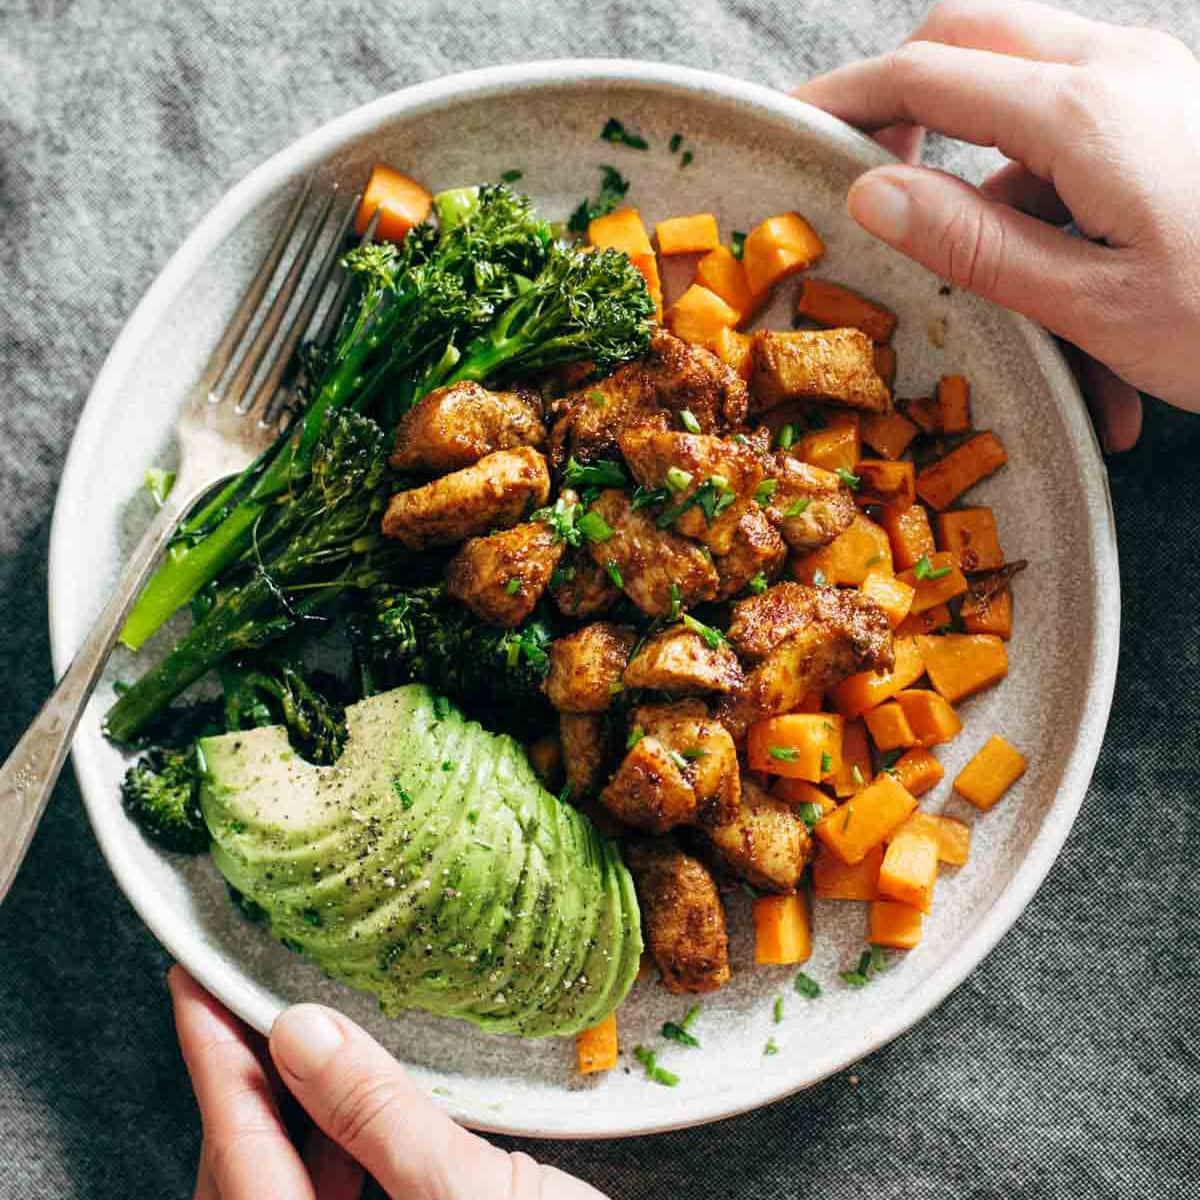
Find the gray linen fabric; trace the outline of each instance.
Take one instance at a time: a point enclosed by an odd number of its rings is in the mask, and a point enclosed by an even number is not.
[[[1196,1029],[1200,1024],[1197,686],[1200,670],[1196,509],[1200,494],[1200,423],[1151,404],[1142,446],[1111,467],[1121,546],[1125,617],[1115,714],[1088,801],[1058,865],[1015,929],[957,993],[921,1025],[860,1065],[792,1101],[707,1129],[627,1143],[523,1146],[620,1198],[990,1198],[1199,1196]],[[711,68],[777,85],[890,46],[921,17],[923,0],[817,0],[789,5],[728,0],[599,4],[283,3],[278,0],[190,0],[189,4],[3,0],[0,4],[0,585],[0,750],[12,745],[51,683],[45,623],[45,566],[50,510],[66,447],[89,383],[132,306],[187,230],[245,170],[314,125],[391,89],[463,67],[569,54],[642,56]],[[189,1195],[198,1141],[196,1113],[173,1037],[163,980],[167,959],[117,890],[92,840],[72,778],[65,778],[0,922],[0,1197],[181,1197]],[[1076,0],[1075,7],[1119,21],[1158,24],[1200,45],[1200,11],[1193,0]],[[940,161],[977,176],[987,157],[940,144]]]

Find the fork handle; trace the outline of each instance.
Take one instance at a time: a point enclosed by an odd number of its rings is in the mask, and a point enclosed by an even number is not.
[[[110,598],[59,683],[0,770],[0,903],[9,891],[61,771],[83,711],[117,639],[126,617],[156,560],[187,511],[193,506],[201,489],[180,487],[181,478],[168,494],[156,516],[131,555]]]

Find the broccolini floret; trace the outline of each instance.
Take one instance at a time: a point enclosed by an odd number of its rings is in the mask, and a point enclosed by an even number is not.
[[[122,802],[125,810],[149,838],[167,850],[182,853],[199,853],[207,850],[210,838],[197,801],[201,774],[196,748],[192,745],[185,748],[155,748],[143,755],[126,773],[121,788]]]

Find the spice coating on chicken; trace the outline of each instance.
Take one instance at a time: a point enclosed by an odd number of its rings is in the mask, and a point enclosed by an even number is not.
[[[714,559],[719,578],[718,599],[728,599],[746,590],[752,581],[761,576],[761,583],[770,584],[783,569],[787,555],[787,547],[782,537],[757,503],[751,503],[740,516],[728,552]]]
[[[743,782],[741,804],[735,815],[722,825],[707,827],[706,833],[721,860],[738,876],[757,887],[776,892],[792,892],[798,887],[812,852],[812,840],[805,822],[787,803],[772,796],[750,779]]]
[[[760,330],[753,336],[751,390],[755,411],[761,413],[789,400],[819,400],[860,410],[879,413],[887,411],[891,404],[890,391],[875,369],[874,344],[866,334],[852,327],[825,330],[782,332]]]
[[[624,681],[627,688],[640,688],[666,692],[678,695],[733,691],[742,684],[743,674],[739,661],[731,649],[724,643],[712,647],[699,635],[681,624],[662,630],[638,647],[625,670]]]
[[[520,521],[529,509],[545,503],[550,493],[550,477],[544,456],[530,447],[491,453],[472,466],[450,473],[419,487],[396,493],[390,500],[382,521],[383,533],[415,551],[454,544],[497,528],[508,528]]]
[[[537,521],[522,523],[510,529],[471,539],[462,546],[447,568],[448,594],[465,604],[484,621],[513,628],[525,621],[536,606],[563,554],[564,546],[547,524]]]
[[[791,454],[775,453],[766,458],[767,477],[775,483],[765,511],[768,518],[780,531],[783,538],[792,549],[804,553],[818,549],[832,541],[849,527],[857,513],[853,493],[836,474],[804,462]]]
[[[561,712],[584,713],[599,713],[607,710],[622,687],[621,680],[635,637],[632,630],[606,622],[594,622],[571,634],[553,640],[549,652],[549,666],[543,687],[552,705]]]
[[[389,462],[397,469],[443,473],[471,465],[494,451],[543,444],[546,434],[542,420],[540,399],[535,393],[522,391],[491,391],[476,382],[463,382],[431,391],[401,418],[395,432],[395,445]]]

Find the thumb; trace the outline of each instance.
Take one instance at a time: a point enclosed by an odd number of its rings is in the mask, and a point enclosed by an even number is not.
[[[846,202],[850,215],[869,232],[956,285],[1023,314],[1078,344],[1096,336],[1094,297],[1102,292],[1109,265],[1105,250],[1004,204],[991,201],[966,182],[943,172],[915,166],[891,165],[870,170],[853,182]]]
[[[428,1098],[384,1048],[346,1017],[320,1006],[305,1004],[288,1009],[276,1020],[270,1036],[270,1051],[285,1084],[324,1133],[358,1161],[395,1200],[603,1200],[600,1192],[551,1168],[542,1167],[523,1154],[509,1155],[456,1125]]]

